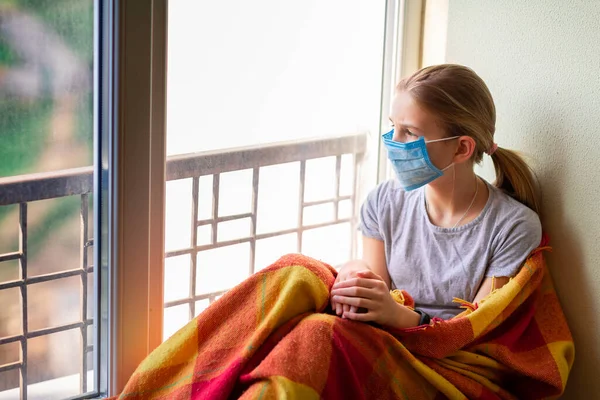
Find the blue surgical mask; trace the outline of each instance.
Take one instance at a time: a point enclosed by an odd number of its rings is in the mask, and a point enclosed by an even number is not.
[[[427,141],[422,136],[417,140],[405,143],[392,141],[394,131],[393,130],[381,136],[388,153],[388,157],[392,164],[398,180],[400,184],[407,192],[423,186],[442,176],[444,171],[453,166],[453,163],[441,170],[434,166],[431,161],[428,154],[426,144],[454,139],[459,137],[459,136]]]

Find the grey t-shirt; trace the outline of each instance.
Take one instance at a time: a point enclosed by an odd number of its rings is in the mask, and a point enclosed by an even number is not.
[[[393,288],[404,289],[413,296],[417,307],[431,315],[447,319],[463,311],[452,300],[456,297],[472,302],[484,278],[495,276],[511,277],[515,275],[527,257],[541,242],[541,226],[538,214],[488,183],[489,197],[483,211],[472,221],[456,228],[442,228],[432,224],[425,210],[424,188],[408,192],[404,191],[394,179],[381,184],[370,193],[361,208],[361,221],[360,228],[364,236],[384,241],[387,266]]]

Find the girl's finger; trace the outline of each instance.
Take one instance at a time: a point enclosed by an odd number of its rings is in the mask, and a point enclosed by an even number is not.
[[[369,309],[369,310],[374,308],[376,304],[375,302],[369,299],[354,297],[338,296],[334,296],[335,301],[339,302],[344,304],[344,314],[350,311],[350,306],[360,307]]]
[[[373,290],[362,287],[354,286],[356,287],[341,288],[333,289],[331,292],[331,296],[337,295],[357,297],[368,298],[373,299],[375,294]]]
[[[343,310],[342,315],[345,313],[350,311],[350,306],[348,304],[344,304],[342,303]]]
[[[357,276],[360,277],[371,279],[384,280],[379,275],[370,270],[364,270],[356,273]]]
[[[356,286],[367,288],[376,288],[380,285],[382,281],[378,279],[362,278],[351,278],[344,281],[336,283],[332,286],[331,290],[337,290],[342,288],[346,288]]]
[[[341,316],[344,318],[356,321],[365,322],[372,321],[375,319],[373,314],[372,312],[360,313],[350,312],[346,312]]]

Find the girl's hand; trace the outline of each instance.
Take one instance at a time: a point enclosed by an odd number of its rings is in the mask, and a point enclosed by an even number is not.
[[[418,325],[420,318],[419,314],[397,303],[390,294],[387,286],[381,277],[369,270],[356,272],[354,277],[335,283],[332,288],[332,301],[338,304],[341,303],[353,307],[366,309],[367,313],[358,313],[354,310],[344,311],[342,316],[349,319],[366,322],[374,322],[386,326],[397,328],[404,328]]]
[[[369,271],[367,264],[361,260],[354,260],[348,262],[341,267],[334,283],[334,286],[339,283],[346,281],[349,279],[356,278],[359,271]],[[331,297],[331,303],[332,309],[338,316],[342,316],[346,312],[357,312],[357,308],[353,306],[339,302],[335,301]]]

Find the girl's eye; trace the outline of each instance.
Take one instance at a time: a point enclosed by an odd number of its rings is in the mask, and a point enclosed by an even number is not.
[[[402,131],[404,136],[411,138],[411,139],[418,138],[418,135],[409,130],[410,129],[404,128]]]

